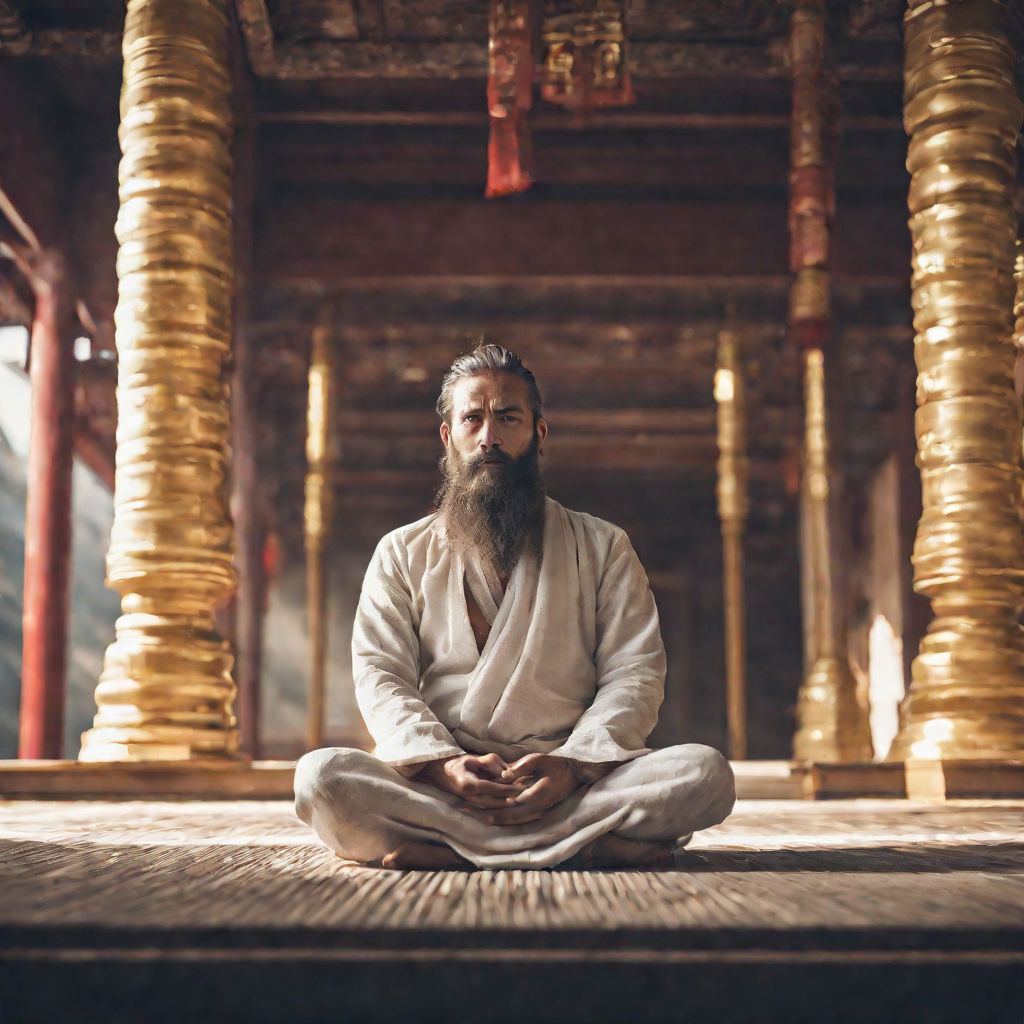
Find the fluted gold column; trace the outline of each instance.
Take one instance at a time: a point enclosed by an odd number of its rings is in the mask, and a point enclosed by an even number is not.
[[[935,616],[913,664],[911,684],[889,759],[1019,759],[1024,757],[1024,634],[1017,622],[1024,574],[1024,540],[1017,504],[1020,480],[1021,408],[1013,386],[1014,243],[1016,228],[1012,199],[1016,170],[1014,147],[1024,110],[1015,92],[1005,4],[996,0],[966,0],[949,4],[912,0],[905,18],[905,126],[908,130],[915,346],[918,375],[917,436],[924,506],[914,549],[915,588],[930,599]]]
[[[749,459],[747,455],[745,389],[742,353],[739,338],[732,331],[723,330],[719,337],[714,389],[716,403],[719,456],[717,467],[717,499],[723,543],[723,581],[726,673],[726,701],[730,756],[734,759],[746,759],[747,753],[745,670],[746,666],[744,560],[743,544],[748,507]]]
[[[330,327],[319,323],[313,330],[308,382],[307,431],[307,471],[305,483],[305,538],[307,581],[307,613],[310,636],[310,677],[307,728],[307,745],[311,750],[320,747],[323,740],[325,710],[326,614],[326,584],[324,568],[325,540],[330,517],[332,495],[328,449],[330,429],[332,363],[330,348]]]
[[[830,448],[828,431],[824,357],[820,349],[810,349],[804,356],[804,395],[805,429],[802,501],[803,554],[808,563],[810,609],[813,658],[799,692],[797,708],[798,729],[794,737],[794,756],[799,760],[836,762],[871,760],[872,754],[868,718],[856,698],[856,684],[849,665],[843,610],[840,603],[845,597],[838,585],[837,566],[842,562],[836,530]]]
[[[81,758],[87,761],[225,759],[239,746],[233,711],[232,655],[215,630],[213,612],[233,588],[232,527],[227,509],[226,476],[229,421],[224,366],[231,339],[231,120],[227,0],[129,0],[124,35],[124,80],[121,98],[120,212],[117,219],[119,294],[115,328],[119,361],[115,517],[108,559],[108,584],[121,593],[122,611],[96,692],[97,710],[93,729],[84,735]]]
[[[834,210],[835,86],[826,64],[826,14],[824,0],[797,0],[790,22],[789,50],[793,79],[790,190],[790,265],[794,275],[790,296],[789,335],[803,351],[805,432],[801,504],[802,556],[805,581],[803,613],[808,624],[808,662],[797,702],[797,729],[793,742],[794,758],[811,761],[850,761],[870,759],[872,753],[866,712],[858,704],[847,652],[844,580],[845,561],[838,471],[834,465],[830,432],[836,429],[826,402],[825,353],[830,347],[831,313],[830,234]]]

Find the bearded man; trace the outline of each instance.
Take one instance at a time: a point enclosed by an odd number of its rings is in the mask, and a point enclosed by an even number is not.
[[[359,708],[376,743],[375,755],[342,747],[313,751],[299,760],[295,784],[297,813],[339,856],[388,868],[603,866],[664,864],[691,833],[723,821],[735,802],[730,765],[716,750],[696,743],[653,751],[645,747],[663,697],[665,658],[655,605],[645,573],[624,532],[608,522],[566,509],[545,495],[538,461],[548,434],[539,389],[518,356],[489,343],[453,361],[438,399],[444,478],[436,513],[383,537],[366,574],[353,632],[353,671]]]

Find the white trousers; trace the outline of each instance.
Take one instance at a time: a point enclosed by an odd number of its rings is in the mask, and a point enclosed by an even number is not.
[[[708,746],[691,744],[656,750],[620,766],[595,783],[577,790],[535,822],[504,827],[483,823],[459,810],[460,799],[431,786],[413,781],[360,749],[327,748],[309,752],[298,762],[295,779],[296,813],[330,848],[345,859],[373,863],[405,841],[427,841],[446,844],[471,863],[484,868],[548,868],[565,861],[597,837],[609,832],[630,840],[671,841],[722,822],[731,811],[735,800],[734,775],[724,756]]]

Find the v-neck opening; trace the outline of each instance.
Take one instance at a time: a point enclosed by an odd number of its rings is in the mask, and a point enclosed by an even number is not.
[[[517,562],[510,574],[501,603],[497,608],[497,613],[490,627],[487,637],[482,648],[478,645],[470,616],[466,592],[468,585],[467,569],[464,558],[460,555],[457,560],[458,577],[460,584],[459,588],[465,628],[477,657],[473,672],[477,671],[494,646],[496,633],[500,632],[508,618],[508,610],[513,600],[518,578],[522,570],[522,558]],[[474,595],[474,599],[479,607],[479,600]]]

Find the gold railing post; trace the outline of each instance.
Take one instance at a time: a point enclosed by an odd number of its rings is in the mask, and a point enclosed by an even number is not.
[[[120,212],[117,219],[119,294],[115,330],[119,361],[115,517],[107,563],[109,585],[121,593],[123,611],[96,690],[97,711],[93,728],[83,736],[82,761],[227,759],[237,752],[231,653],[214,628],[213,612],[234,587],[232,526],[227,505],[228,398],[223,371],[231,340],[232,257],[231,244],[231,117],[227,0],[129,0],[123,41],[124,80],[121,98]]]
[[[331,492],[329,452],[332,364],[330,348],[330,327],[319,323],[313,330],[308,382],[307,439],[306,447],[307,467],[305,486],[305,536],[307,583],[307,611],[310,635],[310,677],[307,728],[307,745],[310,750],[320,747],[323,741],[325,710],[325,669],[327,642],[325,616],[326,609],[325,550],[324,544],[330,518]]]
[[[924,504],[913,555],[916,589],[930,599],[935,615],[913,664],[911,687],[901,709],[901,727],[889,755],[891,760],[1014,759],[1024,758],[1024,633],[1017,621],[1024,580],[1024,538],[1017,504],[1020,490],[1021,406],[1014,389],[1013,325],[1015,216],[1012,202],[1016,171],[1015,144],[1024,111],[1013,84],[1014,52],[1008,38],[1006,5],[998,0],[968,0],[948,4],[911,0],[905,19],[904,118],[909,141],[912,284],[918,388],[916,427]]]
[[[723,581],[726,675],[726,702],[730,757],[738,760],[747,759],[745,668],[745,604],[743,540],[748,509],[748,491],[749,461],[746,448],[745,382],[742,353],[738,336],[730,330],[723,330],[719,336],[717,366],[714,381],[714,393],[717,409],[717,432],[719,452],[717,467],[717,496],[723,543]]]
[[[790,295],[789,328],[791,338],[803,350],[805,430],[801,504],[802,554],[805,581],[803,614],[808,622],[808,663],[798,699],[794,757],[810,761],[869,760],[872,754],[866,713],[858,705],[847,653],[844,580],[845,556],[831,431],[837,428],[828,415],[825,360],[831,325],[830,233],[834,209],[835,87],[826,65],[825,0],[798,0],[791,17],[789,47],[793,80],[791,134],[790,205],[790,264],[794,277]]]

